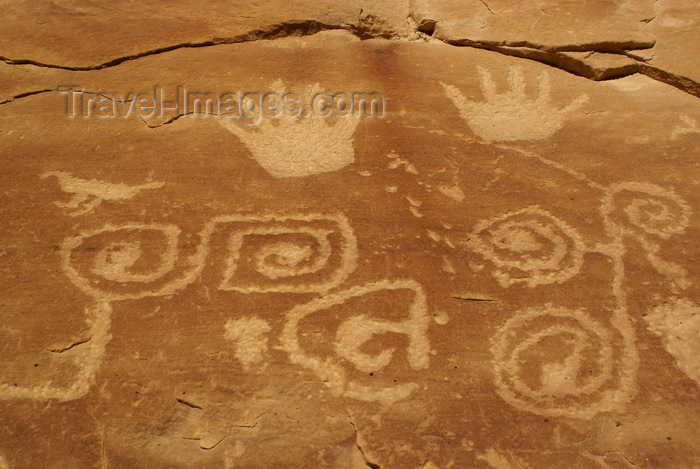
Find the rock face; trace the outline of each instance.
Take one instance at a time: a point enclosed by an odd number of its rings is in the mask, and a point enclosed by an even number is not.
[[[0,49],[0,152],[1,156],[0,292],[0,468],[342,468],[695,467],[700,465],[700,404],[698,314],[700,306],[699,73],[693,36],[699,9],[681,1],[493,2],[350,2],[293,1],[267,8],[248,2],[212,2],[209,9],[160,2],[104,4],[21,2],[6,5]]]

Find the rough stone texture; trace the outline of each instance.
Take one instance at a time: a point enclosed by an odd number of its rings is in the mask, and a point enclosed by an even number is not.
[[[424,2],[409,5],[289,3],[274,8],[223,4],[239,22],[182,5],[171,11],[150,3],[116,26],[126,4],[87,7],[32,3],[28,15],[8,4],[2,42],[0,79],[0,285],[0,468],[271,468],[549,468],[697,467],[700,463],[699,289],[698,97],[692,96],[698,71],[682,52],[686,23],[651,29],[671,7],[643,2],[547,3],[552,19],[533,6],[476,2],[461,9]],[[110,96],[163,89],[170,99],[178,86],[207,92],[296,91],[305,105],[315,92],[380,92],[386,99],[385,117],[264,119],[254,127],[229,118],[182,115],[66,118],[66,98],[55,90],[65,85],[103,94],[105,109],[113,109]],[[649,42],[659,51],[645,65],[666,72],[665,78],[644,72],[632,52],[586,49],[591,44]],[[280,27],[276,39],[214,45],[215,37],[232,37],[293,19],[305,28]],[[595,81],[560,64],[563,56],[606,70],[634,64],[617,79]],[[546,44],[554,60],[513,58],[510,40]],[[135,34],[154,15],[162,17],[161,29]],[[166,46],[199,41],[212,44],[150,53]],[[55,28],[31,36],[30,19]],[[675,55],[661,48],[663,38],[678,44]],[[504,42],[488,49],[463,40]],[[95,68],[127,54],[134,59]],[[22,58],[45,64],[11,63]]]
[[[411,15],[418,28],[436,38],[454,45],[483,48],[515,56],[537,60],[595,80],[609,79],[636,73],[642,73],[696,95],[700,95],[698,69],[698,43],[693,34],[697,28],[699,12],[697,6],[681,0],[658,1],[634,0],[615,1],[603,0],[536,2],[496,0],[489,1],[477,0],[467,2],[423,0],[412,4]]]
[[[450,40],[466,39],[477,42],[511,44],[520,43],[524,46],[560,48],[584,47],[588,45],[628,48],[647,45],[653,42],[653,36],[641,27],[654,16],[654,8],[651,2],[640,0],[626,0],[615,2],[604,0],[586,0],[579,2],[558,1],[552,2],[537,1],[533,2],[497,0],[485,1],[477,0],[464,2],[452,1],[443,2],[428,0],[414,3],[415,7],[412,12],[419,23],[429,18],[440,24],[436,31],[439,38]]]
[[[700,81],[700,47],[692,32],[697,29],[700,22],[700,12],[696,6],[679,0],[664,0],[653,3],[657,13],[654,20],[649,22],[649,30],[657,39],[656,46],[647,53],[640,53],[640,56],[648,60],[648,64],[657,69],[674,76],[684,77],[697,83]]]
[[[4,22],[0,50],[5,61],[38,63],[57,68],[91,69],[104,67],[146,54],[182,47],[200,47],[217,43],[240,42],[296,35],[305,35],[324,29],[349,29],[361,36],[380,36],[393,37],[406,34],[408,25],[408,4],[400,1],[397,6],[374,0],[362,0],[355,2],[337,2],[326,0],[291,0],[275,6],[241,0],[231,1],[215,0],[198,9],[195,4],[158,1],[145,3],[133,0],[110,3],[72,1],[59,3],[49,0],[19,2],[3,2]]]

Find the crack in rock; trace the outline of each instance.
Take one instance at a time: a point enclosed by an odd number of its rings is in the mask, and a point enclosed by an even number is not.
[[[495,15],[494,11],[490,8],[490,7],[484,0],[480,0],[481,2],[488,10],[492,15]]]
[[[18,99],[48,92],[55,91],[55,88],[44,88],[46,89],[34,90],[20,93],[0,102],[0,105],[6,104]]]
[[[451,298],[459,300],[477,302],[496,302],[497,300],[492,298],[478,297],[468,297],[457,295],[452,295]]]
[[[338,30],[347,30],[362,39],[383,38],[394,38],[396,34],[388,32],[370,33],[365,24],[357,25],[331,24],[313,20],[300,20],[273,24],[262,28],[256,29],[228,38],[214,38],[210,40],[198,42],[186,42],[162,47],[129,55],[118,57],[97,65],[83,66],[68,66],[45,63],[29,59],[16,59],[0,56],[0,60],[10,65],[31,65],[39,67],[72,71],[94,71],[116,66],[125,62],[184,48],[198,48],[229,44],[234,44],[264,40],[271,40],[292,37],[310,36],[323,31]]]
[[[630,51],[654,48],[656,41],[604,41],[592,43],[551,46],[524,41],[482,41],[467,39],[453,39],[437,37],[433,34],[438,23],[434,20],[423,20],[413,25],[413,32],[420,36],[409,38],[390,31],[371,31],[367,22],[372,19],[368,18],[355,25],[326,23],[314,20],[298,20],[278,23],[227,38],[216,38],[200,42],[190,42],[175,44],[112,59],[99,65],[81,66],[68,66],[44,63],[29,59],[14,59],[0,56],[0,60],[10,65],[31,65],[44,68],[83,72],[100,70],[117,66],[123,63],[184,48],[198,48],[265,40],[272,40],[292,37],[311,36],[323,31],[338,30],[348,31],[362,40],[381,38],[398,41],[424,40],[427,35],[451,46],[477,48],[516,57],[534,60],[570,73],[596,81],[620,78],[640,73],[653,79],[675,87],[694,96],[700,97],[700,84],[687,77],[675,75],[658,68],[647,65],[642,58],[630,53]],[[596,67],[582,59],[569,53],[590,53],[592,52],[615,55],[632,60],[610,66]],[[21,98],[51,91],[46,89],[22,93],[0,103],[5,104]]]
[[[371,469],[381,469],[381,465],[369,461],[360,443],[360,438],[358,430],[356,425],[353,420],[352,416],[348,408],[346,410],[349,422],[354,430],[355,436],[355,445],[360,454],[361,454],[365,464]]]
[[[216,441],[211,445],[207,446],[206,444],[202,444],[202,437],[181,437],[181,439],[190,441],[194,441],[198,442],[201,450],[208,451],[212,450],[220,444],[229,437],[230,437],[232,432],[230,430],[229,433],[225,434],[223,437]]]
[[[56,353],[58,354],[63,353],[72,349],[80,345],[84,344],[88,342],[93,338],[91,336],[86,338],[78,340],[78,341],[71,344],[66,347],[61,348],[45,349],[48,351],[52,353]]]
[[[637,42],[621,43],[605,42],[583,45],[571,45],[551,47],[523,42],[500,42],[474,41],[467,39],[453,40],[439,39],[448,44],[460,47],[469,47],[488,50],[511,56],[533,60],[573,74],[597,81],[621,78],[639,73],[661,82],[675,87],[693,96],[700,97],[700,84],[689,78],[672,74],[658,68],[647,65],[645,61],[628,52],[634,50],[647,49],[654,46],[654,42],[646,43]],[[569,53],[593,52],[614,55],[621,59],[628,58],[632,61],[611,66],[601,67],[595,67],[585,61],[586,57],[580,59]]]
[[[196,404],[186,400],[180,398],[176,398],[176,400],[177,402],[186,406],[190,408],[197,409],[203,409],[202,406]]]

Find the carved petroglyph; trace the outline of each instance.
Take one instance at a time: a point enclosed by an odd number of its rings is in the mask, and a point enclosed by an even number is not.
[[[666,239],[675,234],[683,234],[689,223],[692,210],[686,202],[672,191],[651,183],[630,181],[613,184],[607,187],[592,180],[582,173],[570,169],[557,162],[511,145],[497,144],[498,148],[513,151],[517,154],[540,162],[545,165],[563,172],[595,189],[603,191],[604,195],[599,208],[607,234],[615,240],[610,245],[594,247],[590,250],[615,257],[621,252],[625,252],[623,241],[626,235],[635,238],[646,252],[646,258],[657,271],[671,280],[674,287],[689,288],[692,284],[687,277],[687,271],[681,266],[663,259],[659,255],[660,247],[654,239]]]
[[[403,167],[404,171],[411,174],[418,174],[416,167],[409,161],[400,157],[398,154],[392,151],[386,155],[390,160],[387,166],[390,169],[397,169]],[[393,190],[388,192],[394,192]]]
[[[75,177],[69,173],[61,171],[50,171],[39,175],[43,179],[53,176],[56,177],[62,190],[73,195],[69,202],[53,202],[57,207],[68,209],[67,215],[74,217],[92,212],[98,205],[104,201],[128,200],[137,195],[139,191],[157,189],[163,186],[164,182],[150,182],[138,185],[129,185],[121,183],[109,183],[99,180],[86,180]]]
[[[663,260],[658,255],[660,248],[653,238],[667,239],[673,235],[684,233],[690,222],[691,208],[683,199],[671,191],[650,183],[636,182],[625,182],[611,185],[604,196],[599,210],[604,219],[605,228],[609,235],[619,239],[626,235],[637,239],[646,252],[647,259],[658,272],[665,275],[682,288],[688,288],[691,284],[684,269],[675,263]]]
[[[465,245],[481,254],[497,268],[493,274],[504,288],[521,282],[531,287],[569,280],[581,270],[584,252],[595,252],[611,257],[613,270],[612,293],[617,306],[609,312],[609,325],[605,326],[583,310],[548,305],[519,312],[492,337],[492,351],[494,355],[494,378],[499,394],[513,406],[543,415],[591,418],[598,412],[622,410],[636,392],[636,374],[639,367],[639,357],[635,345],[635,334],[627,313],[626,292],[624,288],[625,269],[623,259],[626,252],[624,241],[625,228],[605,218],[605,227],[612,239],[610,243],[586,246],[575,230],[547,212],[533,206],[522,210],[479,222]],[[604,217],[618,210],[633,220],[632,225],[644,234],[665,235],[653,221],[641,214],[642,203],[634,203],[628,211],[610,201],[603,201]],[[683,210],[679,208],[676,225],[671,224],[663,230],[680,231],[687,221]],[[662,261],[656,257],[655,245],[647,243],[649,255],[657,265]],[[547,358],[565,356],[560,362],[548,363]],[[633,182],[624,187],[640,187]],[[673,218],[661,215],[669,222]]]
[[[496,267],[491,273],[501,285],[505,287],[520,283],[533,287],[538,285],[564,282],[578,273],[583,261],[583,244],[578,233],[564,222],[538,207],[534,206],[478,222],[465,245],[480,254]]]
[[[679,298],[665,304],[653,308],[643,317],[648,324],[648,328],[661,338],[665,349],[676,359],[676,365],[688,376],[700,385],[700,306],[686,299]]]
[[[390,404],[409,395],[419,386],[415,383],[407,383],[382,387],[363,385],[349,378],[346,370],[337,360],[310,355],[302,347],[299,341],[299,327],[302,320],[312,314],[323,314],[324,310],[342,304],[351,299],[378,292],[389,295],[398,290],[410,290],[414,295],[406,318],[402,321],[396,322],[373,319],[364,314],[349,317],[337,329],[335,345],[335,352],[360,371],[377,371],[388,365],[392,361],[394,349],[383,350],[376,355],[370,355],[361,351],[361,347],[372,339],[374,335],[389,332],[405,335],[408,339],[406,359],[410,367],[415,370],[426,369],[429,364],[429,344],[427,333],[430,318],[428,314],[426,298],[420,285],[412,280],[398,280],[396,281],[381,281],[336,292],[295,307],[286,314],[287,321],[280,338],[281,348],[289,354],[291,362],[311,370],[328,386],[333,394],[368,401],[378,401],[386,404]]]
[[[486,141],[539,140],[550,137],[563,126],[566,119],[588,101],[588,95],[580,95],[563,108],[557,108],[551,103],[550,91],[551,87],[548,72],[542,72],[538,79],[539,93],[535,99],[528,99],[525,90],[525,84],[521,67],[511,66],[508,73],[509,91],[500,94],[496,93],[496,85],[489,71],[481,67],[477,67],[480,78],[481,89],[484,96],[485,102],[473,102],[464,97],[458,88],[442,83],[446,96],[453,102],[473,132]]]
[[[137,299],[149,296],[158,296],[177,289],[162,285],[161,279],[171,272],[175,267],[178,255],[178,238],[181,230],[174,225],[131,223],[118,225],[108,224],[99,229],[82,231],[77,235],[66,238],[61,246],[62,265],[64,272],[75,286],[98,301],[113,301],[125,299]]]
[[[251,152],[255,160],[271,175],[276,178],[291,177],[303,177],[340,170],[354,162],[354,149],[352,143],[352,136],[359,121],[354,118],[339,119],[333,126],[328,121],[315,117],[306,119],[300,118],[279,120],[279,122],[267,119],[255,127],[247,128],[237,120],[218,119],[221,125],[239,138]]]
[[[326,291],[341,283],[354,268],[357,256],[357,246],[352,230],[344,217],[321,217],[307,217],[302,224],[292,225],[270,221],[261,225],[256,225],[237,231],[231,236],[229,244],[229,256],[226,261],[226,267],[220,289],[237,291],[245,293],[260,292],[319,292]],[[254,250],[249,263],[239,257],[244,251],[245,239],[253,237],[264,237],[273,240]],[[242,276],[244,270],[249,270],[256,274],[254,283],[245,280]],[[334,249],[329,239],[331,235],[341,238],[340,245]],[[291,240],[289,235],[296,235],[297,239]],[[300,284],[300,278],[307,281]]]
[[[64,386],[47,383],[37,386],[18,386],[0,382],[0,398],[60,399],[65,400],[76,399],[86,394],[92,384],[110,338],[111,304],[116,301],[172,295],[185,288],[198,278],[205,266],[215,234],[223,234],[229,251],[221,261],[225,264],[223,279],[218,288],[245,293],[268,292],[302,293],[327,291],[342,283],[355,268],[357,261],[357,242],[352,229],[342,214],[270,214],[266,215],[229,215],[216,217],[208,222],[199,234],[200,242],[191,256],[184,256],[178,242],[182,231],[175,225],[131,222],[118,225],[108,224],[98,229],[84,230],[65,239],[60,248],[62,267],[65,274],[76,287],[94,300],[96,305],[87,309],[86,320],[90,327],[90,338],[61,353],[61,359],[78,367],[79,371],[71,384]],[[256,349],[245,339],[235,336],[235,331],[255,329],[258,338],[265,330],[265,324],[251,319],[245,323],[227,323],[227,337],[236,341],[236,355],[246,367],[256,363],[265,346],[258,344]]]
[[[266,335],[271,329],[269,324],[261,318],[251,317],[244,317],[246,318],[232,319],[225,323],[225,338],[234,342],[235,352],[235,356],[242,364],[245,370],[250,370],[252,366],[263,361],[265,352],[267,351],[267,344],[268,340]]]
[[[678,196],[671,191],[650,183],[636,182],[624,182],[612,185],[604,197],[601,206],[601,213],[604,218],[627,233],[637,236],[651,235],[659,238],[666,239],[675,234],[683,234],[690,222],[691,208]]]
[[[283,115],[277,118],[262,119],[254,125],[244,123],[239,119],[222,117],[217,120],[224,128],[238,137],[246,146],[260,166],[275,178],[292,177],[302,177],[339,170],[354,162],[353,134],[359,122],[358,118],[351,114],[343,118],[330,119],[312,115],[289,116]],[[312,97],[321,91],[319,84],[315,84],[305,90],[301,95]],[[272,84],[272,90],[282,90],[283,84],[279,80]]]
[[[156,266],[146,273],[139,273],[131,270],[138,261],[144,257],[141,247],[142,240],[134,241],[118,241],[112,242],[97,253],[91,272],[105,280],[122,283],[127,282],[135,282],[148,283],[154,281],[173,269],[177,255],[177,239],[180,232],[178,227],[170,225],[152,225],[133,224],[116,227],[108,226],[100,230],[101,234],[138,230],[157,230],[165,236],[165,248]]]
[[[543,415],[589,418],[599,412],[620,410],[634,391],[629,371],[619,351],[615,352],[611,333],[582,309],[570,309],[549,304],[542,307],[523,310],[516,313],[492,338],[492,351],[494,358],[494,379],[498,394],[513,406]]]
[[[342,282],[355,267],[357,260],[357,244],[351,228],[344,217],[334,216],[309,216],[292,226],[276,223],[271,220],[264,224],[239,231],[232,235],[229,244],[229,255],[220,289],[237,291],[245,293],[258,292],[321,292],[329,290]],[[259,274],[257,283],[250,283],[239,278],[244,264],[240,257],[245,239],[254,236],[265,236],[274,242],[265,244],[253,253],[249,269]],[[302,236],[303,242],[284,240],[283,235],[293,235]],[[338,237],[337,245],[333,247],[329,239],[332,234]],[[332,257],[336,257],[334,265],[330,262]],[[290,282],[303,279],[307,282]]]
[[[341,215],[229,215],[216,217],[206,224],[199,236],[201,242],[193,255],[185,259],[180,259],[178,247],[179,228],[173,225],[126,223],[122,225],[107,225],[101,229],[85,231],[66,239],[61,248],[64,270],[70,279],[81,291],[102,301],[111,301],[170,295],[186,287],[198,277],[205,265],[210,249],[211,239],[217,230],[231,232],[223,277],[219,289],[246,293],[259,292],[318,292],[328,290],[342,282],[355,267],[357,258],[357,245],[355,236],[345,217]],[[264,246],[246,245],[244,239],[254,237]],[[142,245],[147,245],[150,251],[144,252]],[[300,241],[296,236],[306,236]]]
[[[361,351],[362,346],[370,340],[372,336],[388,332],[406,335],[412,342],[408,350],[409,354],[408,361],[415,368],[424,368],[423,363],[427,364],[426,350],[421,347],[423,330],[426,322],[424,317],[412,317],[407,321],[399,323],[375,320],[363,315],[351,317],[338,328],[335,345],[336,353],[350,362],[359,370],[367,372],[381,369],[391,363],[394,349],[386,349],[374,357]]]

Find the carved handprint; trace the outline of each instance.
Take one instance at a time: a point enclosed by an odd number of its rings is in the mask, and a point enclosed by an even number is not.
[[[526,97],[524,80],[521,67],[510,67],[508,77],[510,89],[504,93],[498,94],[490,72],[482,67],[478,67],[481,89],[486,101],[480,102],[470,101],[454,86],[441,83],[447,96],[460,111],[460,115],[474,132],[486,141],[535,140],[548,138],[561,128],[567,117],[582,106],[589,98],[584,94],[577,97],[569,104],[561,109],[556,107],[551,103],[549,75],[545,72],[541,73],[538,80],[539,94],[534,100]]]
[[[221,126],[238,137],[251,153],[253,157],[267,173],[276,178],[295,177],[304,177],[339,170],[354,162],[355,157],[353,143],[353,135],[360,120],[351,116],[337,120],[333,125],[329,124],[329,120],[308,114],[294,117],[285,116],[277,119],[263,119],[255,126],[224,116],[218,120]],[[320,85],[315,84],[304,88],[301,95],[313,97],[321,93]],[[285,85],[280,79],[272,83],[271,88],[281,95],[285,95]]]

